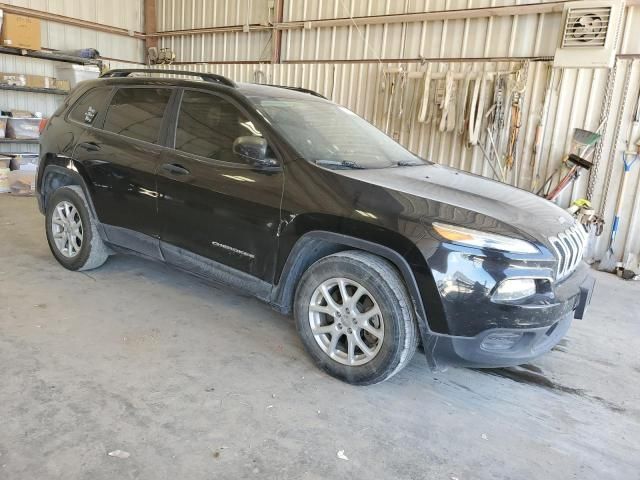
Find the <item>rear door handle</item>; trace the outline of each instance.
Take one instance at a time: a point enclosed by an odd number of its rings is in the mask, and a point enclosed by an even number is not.
[[[78,144],[78,146],[88,151],[93,151],[91,152],[99,151],[101,148],[97,143],[93,142],[82,142]]]
[[[169,173],[169,174],[182,176],[189,175],[190,171],[187,169],[178,164],[164,164],[160,167],[165,171]]]

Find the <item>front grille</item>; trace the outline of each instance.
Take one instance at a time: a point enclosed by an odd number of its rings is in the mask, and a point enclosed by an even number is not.
[[[587,232],[581,224],[578,223],[569,229],[559,234],[555,237],[550,237],[549,240],[555,252],[558,259],[558,265],[556,275],[557,280],[561,280],[567,277],[576,269],[583,258],[587,242]]]

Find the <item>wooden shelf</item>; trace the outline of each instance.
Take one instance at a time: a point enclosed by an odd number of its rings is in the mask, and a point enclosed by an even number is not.
[[[26,86],[10,85],[0,84],[0,90],[23,91],[23,92],[36,93],[48,94],[59,95],[66,95],[69,93],[65,90],[48,88],[39,88]]]

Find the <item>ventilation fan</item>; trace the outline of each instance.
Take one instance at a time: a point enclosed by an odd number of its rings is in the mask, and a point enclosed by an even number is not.
[[[611,68],[615,60],[616,47],[624,5],[624,0],[605,0],[601,1],[581,1],[571,2],[565,5],[564,12],[562,34],[559,47],[556,52],[554,66],[571,68],[588,67],[594,68],[601,67]]]

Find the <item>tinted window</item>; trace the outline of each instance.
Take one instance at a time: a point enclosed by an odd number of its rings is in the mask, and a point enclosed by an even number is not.
[[[72,120],[91,126],[104,106],[106,97],[111,90],[110,88],[97,88],[88,92],[75,104],[70,113],[69,116]]]
[[[172,91],[168,89],[144,88],[122,88],[117,91],[110,104],[104,124],[104,130],[147,142],[157,143],[164,113]]]
[[[217,96],[201,92],[185,91],[183,97],[178,119],[175,148],[186,152],[204,157],[227,162],[246,163],[234,154],[232,150],[234,141],[240,136],[262,136],[250,120],[237,108],[225,100]]]

